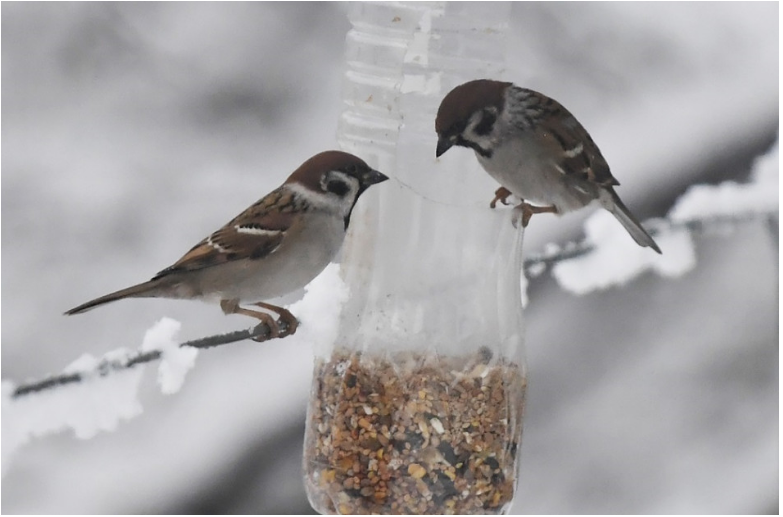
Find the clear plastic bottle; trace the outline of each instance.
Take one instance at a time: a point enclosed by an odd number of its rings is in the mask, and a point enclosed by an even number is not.
[[[394,178],[372,194],[354,214],[344,253],[343,274],[352,294],[342,313],[338,338],[330,348],[317,351],[305,436],[304,467],[307,492],[314,509],[324,514],[496,514],[508,511],[516,486],[526,383],[520,281],[523,231],[511,225],[511,211],[488,208],[496,186],[467,151],[458,150],[436,163],[434,119],[439,101],[456,84],[476,77],[499,77],[503,64],[507,4],[370,3],[353,5],[350,16],[354,27],[347,41],[346,109],[340,121],[340,145]]]

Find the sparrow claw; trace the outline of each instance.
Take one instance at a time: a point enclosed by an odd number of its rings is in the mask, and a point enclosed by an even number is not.
[[[240,307],[238,300],[221,300],[220,304],[221,308],[225,314],[240,314],[255,318],[261,321],[269,330],[269,334],[257,336],[251,339],[257,342],[267,341],[266,340],[285,337],[294,334],[298,326],[298,321],[292,313],[286,309],[261,302],[253,304],[272,311],[280,315],[280,321],[286,326],[281,332],[281,327],[272,315],[264,312],[247,309]]]
[[[263,335],[252,338],[254,341],[259,342],[280,337],[280,329],[275,319],[270,315],[263,312],[240,308],[236,313],[245,315],[259,319],[264,324],[269,328],[269,335]]]
[[[276,313],[280,316],[280,322],[284,324],[285,328],[281,334],[276,337],[284,337],[295,334],[299,323],[296,317],[291,312],[284,308],[262,302],[259,302],[254,304]],[[275,325],[279,331],[280,327],[275,321]]]
[[[494,209],[499,200],[503,205],[509,205],[507,198],[512,195],[512,192],[505,188],[501,186],[495,192],[495,196],[490,203],[490,208]]]
[[[515,228],[517,228],[521,218],[522,225],[523,229],[527,227],[533,214],[544,213],[551,213],[558,214],[557,208],[553,205],[549,206],[537,206],[524,202],[522,202],[514,208],[512,218],[512,223]]]

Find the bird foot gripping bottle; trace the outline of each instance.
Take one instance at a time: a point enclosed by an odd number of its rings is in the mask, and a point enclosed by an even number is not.
[[[314,509],[324,514],[495,514],[508,512],[517,482],[526,380],[520,283],[523,229],[511,225],[511,210],[491,210],[486,203],[497,186],[470,161],[455,154],[447,160],[435,161],[434,114],[443,95],[468,77],[498,75],[503,66],[503,37],[509,6],[447,3],[352,3],[350,17],[354,27],[347,39],[346,109],[340,119],[340,146],[393,177],[356,207],[344,249],[343,274],[351,295],[342,312],[338,337],[331,347],[317,351],[307,418],[303,462],[307,492]]]

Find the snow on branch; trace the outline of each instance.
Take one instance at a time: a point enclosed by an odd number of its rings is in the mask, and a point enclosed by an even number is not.
[[[625,284],[649,268],[663,276],[677,277],[691,270],[695,263],[692,236],[715,234],[730,231],[749,223],[764,221],[768,223],[774,239],[777,238],[778,210],[762,212],[750,212],[681,221],[656,220],[646,226],[650,234],[654,236],[664,251],[663,255],[651,255],[646,248],[635,248],[614,242],[610,245],[601,232],[605,225],[612,226],[616,223],[609,213],[599,212],[585,224],[587,237],[584,241],[568,243],[562,246],[548,244],[542,253],[531,256],[524,261],[525,274],[529,278],[537,277],[550,268],[562,287],[576,294],[584,294],[591,291]],[[618,241],[629,238],[625,233],[618,233]],[[629,249],[619,252],[620,247]],[[630,245],[637,246],[631,240]]]
[[[270,328],[263,322],[254,328],[206,337],[182,343],[177,345],[171,341],[161,341],[149,337],[157,335],[161,331],[166,332],[179,330],[180,323],[168,318],[164,318],[148,331],[141,349],[136,352],[125,353],[111,352],[99,360],[92,359],[80,360],[65,369],[62,374],[51,376],[41,380],[20,385],[14,388],[12,397],[16,398],[69,384],[81,382],[96,377],[103,377],[115,372],[126,370],[142,364],[164,359],[164,371],[182,371],[178,361],[171,361],[171,358],[181,356],[194,358],[197,349],[214,347],[247,339],[262,341],[270,339]],[[175,393],[178,389],[176,375],[160,374],[164,393]],[[278,325],[283,332],[288,327],[284,321],[278,319]],[[159,343],[160,349],[148,343]]]
[[[548,245],[543,253],[529,258],[524,263],[526,275],[533,278],[551,266],[553,275],[563,288],[577,294],[584,294],[591,291],[625,284],[645,271],[651,270],[665,277],[679,277],[695,267],[696,257],[692,236],[730,231],[746,223],[762,221],[768,224],[776,245],[779,213],[779,148],[777,143],[767,154],[756,159],[749,183],[741,184],[729,181],[716,185],[693,185],[676,203],[666,219],[653,220],[647,227],[664,252],[659,255],[646,248],[637,246],[608,212],[598,211],[585,222],[586,239],[580,243],[570,243],[566,246]]]
[[[130,420],[143,412],[137,394],[145,364],[159,359],[158,380],[162,392],[168,394],[176,393],[184,383],[185,375],[193,367],[199,349],[214,347],[251,338],[263,341],[270,339],[270,329],[263,323],[251,329],[212,336],[178,344],[175,339],[181,325],[173,319],[164,318],[147,331],[140,349],[136,351],[122,349],[111,351],[99,359],[86,354],[64,369],[62,374],[17,386],[7,380],[2,383],[2,463],[4,472],[13,452],[32,438],[72,429],[79,438],[90,438],[99,432],[115,430],[120,420]],[[305,297],[288,307],[301,322],[297,333],[286,340],[319,345],[336,339],[339,312],[348,296],[348,289],[340,277],[338,264],[331,264],[305,288]],[[284,330],[284,323],[278,322]]]

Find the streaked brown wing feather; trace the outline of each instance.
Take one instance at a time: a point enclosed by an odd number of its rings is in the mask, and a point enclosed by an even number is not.
[[[609,166],[599,149],[583,126],[563,107],[557,104],[557,110],[550,116],[550,120],[556,120],[560,118],[562,124],[542,124],[545,128],[541,136],[546,141],[545,145],[558,147],[563,156],[559,164],[565,174],[574,176],[583,180],[593,182],[605,187],[619,185],[619,181],[611,174]]]
[[[296,230],[295,200],[290,192],[282,189],[277,189],[263,198],[218,230],[197,244],[173,265],[159,272],[154,278],[158,278],[175,272],[192,271],[233,261],[247,259],[261,259],[273,253],[282,243],[286,235]]]

